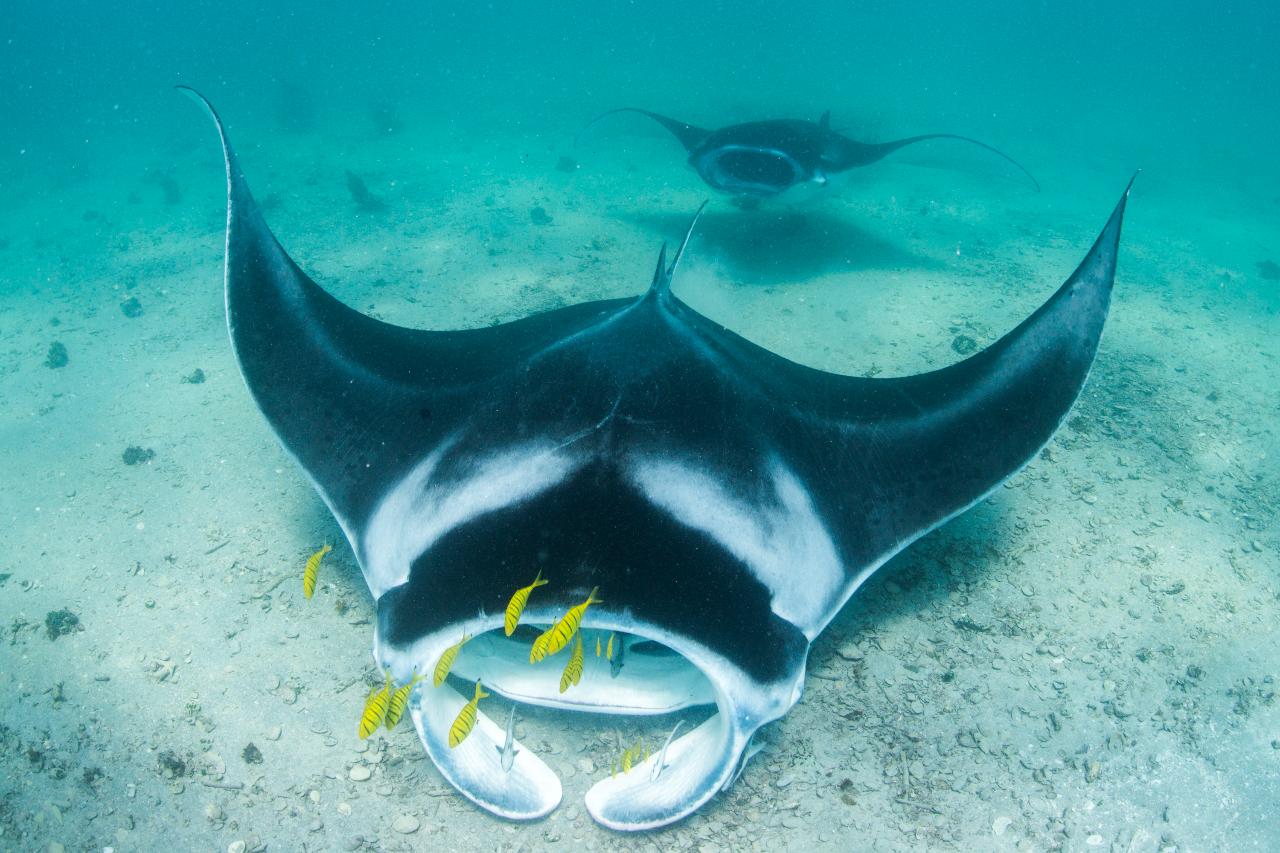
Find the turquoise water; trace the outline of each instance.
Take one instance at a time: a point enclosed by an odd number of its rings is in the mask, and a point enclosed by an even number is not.
[[[1280,847],[1272,812],[1280,793],[1278,440],[1280,261],[1279,13],[1270,4],[779,3],[46,5],[17,0],[0,22],[0,518],[5,532],[0,560],[0,850],[479,849],[1271,850]],[[581,796],[636,735],[660,744],[671,724],[522,711],[521,725],[565,782],[565,804],[548,820],[513,826],[472,807],[441,778],[408,728],[363,743],[353,735],[365,684],[377,681],[369,654],[374,606],[341,531],[253,407],[228,345],[221,293],[225,187],[215,133],[174,84],[200,89],[220,110],[271,227],[306,271],[349,304],[394,323],[427,328],[478,327],[573,303],[643,293],[660,243],[678,239],[694,208],[711,198],[674,290],[698,310],[769,349],[816,368],[858,375],[903,375],[945,365],[996,339],[1037,307],[1079,262],[1135,168],[1143,170],[1129,208],[1111,317],[1086,392],[1048,450],[989,500],[905,551],[855,596],[813,647],[803,701],[768,733],[740,783],[659,835],[617,836],[590,821]],[[707,128],[772,117],[819,118],[866,142],[930,132],[963,133],[1008,151],[1040,180],[1038,193],[1007,163],[956,143],[913,146],[803,199],[743,210],[702,184],[671,137],[638,116],[617,116],[574,138],[591,117],[620,105],[648,108]],[[303,560],[325,540],[336,544],[313,602],[295,589]],[[348,173],[377,201],[361,204]]]

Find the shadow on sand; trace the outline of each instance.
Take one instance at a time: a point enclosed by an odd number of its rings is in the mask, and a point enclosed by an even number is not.
[[[939,265],[932,259],[912,253],[839,216],[825,212],[775,209],[748,211],[707,211],[700,220],[694,238],[697,252],[723,262],[738,282],[764,285],[802,282],[813,277],[833,273],[874,269],[935,268]],[[681,213],[648,213],[629,216],[630,220],[661,235],[679,235],[688,225],[688,215]]]

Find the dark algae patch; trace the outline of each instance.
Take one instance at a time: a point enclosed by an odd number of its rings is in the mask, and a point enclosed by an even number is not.
[[[123,452],[122,457],[125,464],[130,465],[135,465],[150,462],[155,456],[154,450],[149,448],[143,448],[139,446],[130,446]]]
[[[385,210],[386,206],[385,202],[370,191],[362,178],[349,170],[346,170],[346,177],[348,190],[353,200],[360,209],[369,212],[379,212]]]
[[[535,206],[530,211],[530,219],[533,224],[537,226],[546,226],[552,223],[552,218],[542,206]]]
[[[951,346],[954,351],[961,355],[968,355],[974,353],[977,349],[977,343],[973,338],[962,334],[956,336],[953,340]]]
[[[204,371],[197,367],[193,372],[183,377],[181,381],[185,384],[201,384],[205,382],[207,377]]]
[[[136,318],[140,316],[144,313],[143,307],[137,297],[130,297],[119,304],[125,316],[129,318]]]
[[[49,639],[54,640],[63,635],[84,630],[77,614],[67,609],[63,609],[55,611],[51,611],[46,615],[45,626]]]
[[[259,748],[251,742],[242,750],[242,757],[246,764],[261,764],[263,761],[263,756]]]
[[[160,775],[167,779],[173,779],[185,776],[188,771],[188,764],[182,757],[170,750],[165,750],[158,755],[157,762]]]
[[[46,358],[44,362],[45,366],[53,369],[62,368],[68,364],[69,358],[67,350],[64,344],[55,341],[50,346]]]
[[[1270,259],[1257,262],[1257,265],[1261,278],[1272,281],[1280,280],[1280,265]]]

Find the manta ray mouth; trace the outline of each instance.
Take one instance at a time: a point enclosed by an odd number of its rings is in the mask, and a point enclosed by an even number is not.
[[[712,187],[725,193],[766,197],[779,194],[794,186],[816,178],[804,166],[788,153],[772,148],[737,145],[724,145],[696,155],[693,164],[695,168]]]
[[[759,726],[784,714],[797,697],[802,676],[794,683],[763,687],[727,660],[688,639],[601,609],[588,615],[580,630],[584,645],[582,676],[561,693],[561,676],[577,638],[567,648],[534,665],[528,661],[532,639],[559,616],[551,611],[529,614],[511,638],[504,636],[501,615],[483,616],[421,638],[406,649],[379,648],[377,653],[399,679],[415,670],[427,674],[410,699],[410,711],[422,743],[443,776],[471,801],[492,813],[515,821],[542,818],[559,806],[563,788],[554,770],[512,733],[510,754],[503,760],[508,733],[480,701],[475,726],[460,745],[449,747],[449,730],[479,681],[485,690],[515,703],[602,714],[637,715],[690,714],[665,743],[652,744],[648,755],[634,756],[629,771],[616,767],[594,783],[585,796],[586,809],[597,822],[612,829],[628,831],[656,828],[688,815],[736,779],[751,738]],[[440,654],[465,633],[473,636],[460,650],[447,683],[433,688],[430,678]],[[595,655],[597,638],[605,651],[612,634],[615,659]]]

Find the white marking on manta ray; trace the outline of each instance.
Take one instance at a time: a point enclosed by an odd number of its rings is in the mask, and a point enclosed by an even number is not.
[[[433,476],[442,458],[458,443],[459,435],[452,436],[439,446],[386,494],[372,515],[362,545],[366,578],[375,600],[390,589],[407,582],[412,563],[446,533],[483,514],[510,506],[555,486],[588,460],[585,454],[574,455],[566,452],[573,444],[604,427],[615,415],[621,403],[621,396],[599,421],[557,442],[530,442],[474,459],[468,478],[436,484]]]
[[[777,458],[768,463],[768,472],[778,504],[757,508],[732,495],[723,483],[688,465],[663,460],[641,459],[631,464],[629,475],[653,503],[669,512],[680,523],[707,533],[742,562],[772,591],[771,611],[800,629],[811,643],[826,619],[830,603],[840,592],[846,581],[845,572],[829,533],[815,511],[810,496],[793,472]]]
[[[457,442],[457,436],[445,441],[388,492],[373,512],[362,542],[366,580],[376,601],[388,590],[407,582],[412,562],[449,531],[482,514],[520,502],[557,484],[582,463],[564,450],[585,431],[557,445],[547,442],[519,445],[475,460],[470,474],[465,480],[437,483],[434,476],[441,459]]]

